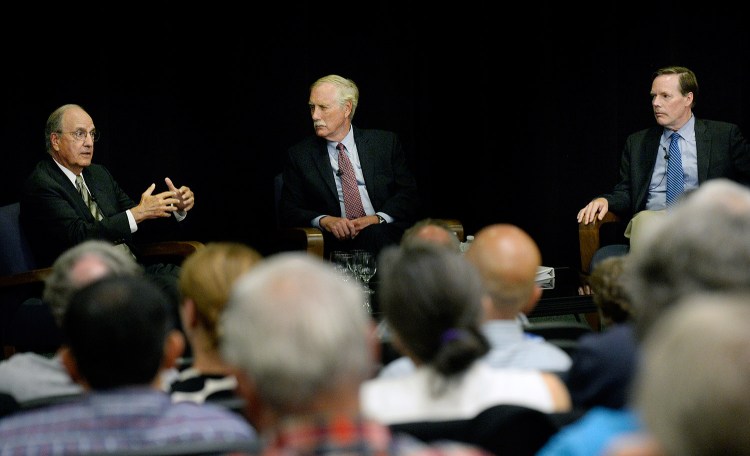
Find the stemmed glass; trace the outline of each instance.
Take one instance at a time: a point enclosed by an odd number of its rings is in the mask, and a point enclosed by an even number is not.
[[[330,260],[333,264],[335,268],[340,274],[343,280],[347,281],[354,276],[354,266],[353,266],[355,259],[353,254],[343,251],[333,251],[330,256]]]
[[[377,271],[377,267],[376,256],[370,252],[364,251],[357,253],[355,257],[355,269],[367,292],[371,294],[373,291],[369,284],[370,281]]]

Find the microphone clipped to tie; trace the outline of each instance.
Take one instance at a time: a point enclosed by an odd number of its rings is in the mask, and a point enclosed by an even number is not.
[[[662,146],[662,150],[663,149],[665,153],[664,158],[665,160],[669,160],[670,156],[668,151],[667,150],[665,146]]]
[[[336,172],[336,176],[339,177],[343,176],[343,171],[339,168]]]

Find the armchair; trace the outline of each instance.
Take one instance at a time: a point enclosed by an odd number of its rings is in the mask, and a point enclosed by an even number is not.
[[[592,267],[592,260],[596,260],[600,256],[602,252],[597,253],[602,247],[609,246],[612,251],[611,254],[621,254],[626,253],[629,245],[628,239],[624,235],[626,221],[622,220],[619,216],[611,212],[608,212],[601,221],[597,219],[587,225],[580,223],[578,225],[578,231],[581,266],[581,271],[586,275],[590,274]]]
[[[19,222],[20,203],[16,202],[5,206],[0,207],[0,341],[3,347],[3,356],[7,357],[18,351],[34,351],[45,352],[54,351],[59,343],[59,334],[48,308],[40,300],[45,279],[51,272],[51,267],[37,268],[30,247]],[[139,252],[142,257],[150,261],[171,262],[179,263],[190,254],[204,245],[199,241],[165,241],[139,246]]]
[[[283,175],[280,173],[274,177],[274,206],[276,214],[276,239],[278,250],[304,250],[308,253],[322,257],[324,256],[324,240],[323,235],[320,229],[312,227],[296,227],[286,228],[280,227],[278,216],[279,206],[283,184]],[[459,220],[453,219],[441,219],[457,236],[460,242],[466,241],[463,225]]]

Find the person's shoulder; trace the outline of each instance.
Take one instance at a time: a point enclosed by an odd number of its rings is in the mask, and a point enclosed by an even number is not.
[[[293,152],[307,150],[314,148],[320,147],[324,140],[319,137],[315,135],[308,135],[300,140],[289,147],[290,152]]]
[[[697,134],[701,134],[703,132],[707,132],[713,134],[720,134],[718,135],[727,134],[739,130],[739,126],[734,123],[724,121],[705,119],[701,119],[695,118],[695,130]]]
[[[364,129],[356,127],[353,127],[353,131],[355,139],[365,139],[376,138],[380,139],[391,138],[396,138],[399,136],[393,131],[381,129]]]
[[[449,440],[438,440],[428,443],[419,440],[409,434],[401,432],[397,432],[393,434],[391,445],[391,454],[415,456],[426,455],[434,456],[441,455],[453,455],[478,456],[491,454],[476,446],[471,445],[467,443]]]
[[[631,141],[636,140],[641,141],[645,138],[651,136],[657,137],[662,134],[664,128],[658,125],[653,125],[653,126],[636,131],[628,135],[628,140]]]

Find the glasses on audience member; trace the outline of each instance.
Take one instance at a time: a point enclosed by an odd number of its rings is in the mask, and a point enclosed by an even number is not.
[[[89,132],[83,129],[79,129],[69,132],[57,132],[60,133],[66,133],[72,135],[75,140],[80,142],[84,141],[87,135],[91,136],[93,142],[99,141],[100,133],[96,130],[92,130]]]

